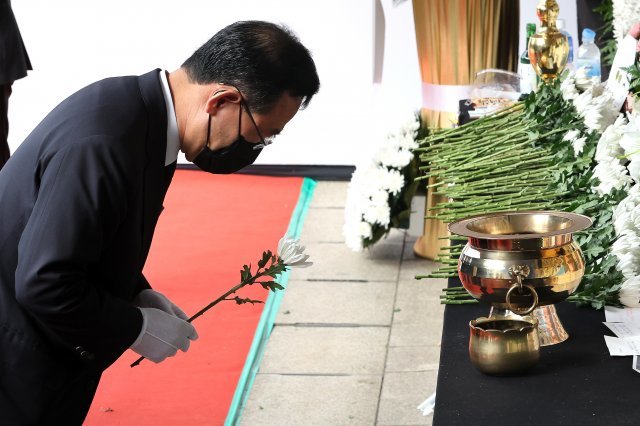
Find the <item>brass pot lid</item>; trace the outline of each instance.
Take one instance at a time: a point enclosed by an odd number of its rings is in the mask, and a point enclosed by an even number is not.
[[[449,231],[454,234],[471,238],[495,240],[536,239],[561,235],[569,235],[583,230],[591,226],[593,222],[589,217],[574,213],[558,211],[532,210],[534,211],[525,211],[503,212],[474,216],[453,222],[448,225]]]

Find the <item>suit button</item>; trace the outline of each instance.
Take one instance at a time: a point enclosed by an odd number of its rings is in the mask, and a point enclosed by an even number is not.
[[[87,351],[82,351],[80,354],[81,357],[88,360],[92,360],[95,359],[95,355]]]
[[[90,352],[85,350],[83,347],[79,346],[75,348],[75,351],[83,358],[89,360],[93,360],[95,359],[95,355],[94,354]]]

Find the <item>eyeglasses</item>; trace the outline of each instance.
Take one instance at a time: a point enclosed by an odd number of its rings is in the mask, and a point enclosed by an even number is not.
[[[256,144],[253,148],[253,150],[261,149],[273,143],[276,135],[265,138],[262,134],[250,110],[249,106],[241,92],[238,87],[232,84],[227,84],[233,87],[237,90],[241,97],[241,108],[244,107],[258,135],[260,139],[260,143]],[[239,132],[240,134],[241,119],[242,115],[242,111],[240,111],[239,124]]]

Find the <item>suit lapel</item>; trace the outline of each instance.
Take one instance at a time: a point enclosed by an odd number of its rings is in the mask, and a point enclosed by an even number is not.
[[[139,84],[143,100],[146,106],[147,114],[146,159],[144,170],[143,195],[143,206],[141,230],[142,235],[141,258],[141,266],[146,261],[157,220],[162,207],[162,203],[166,190],[165,168],[164,166],[166,149],[167,119],[166,106],[159,77],[160,70],[156,69],[139,77]]]

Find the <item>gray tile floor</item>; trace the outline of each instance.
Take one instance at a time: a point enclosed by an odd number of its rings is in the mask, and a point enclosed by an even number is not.
[[[371,250],[363,253],[355,253],[345,246],[342,234],[343,213],[348,182],[319,182],[300,237],[315,264],[307,269],[293,270],[271,337],[240,422],[244,426],[263,425],[377,425],[381,426],[430,425],[433,418],[421,414],[416,407],[435,390],[443,315],[443,306],[439,304],[439,292],[445,285],[444,280],[415,280],[414,276],[434,269],[436,264],[413,256],[412,246],[415,240],[403,232],[394,230]]]

